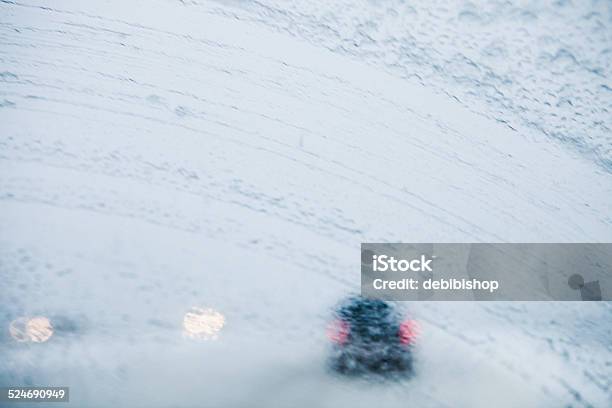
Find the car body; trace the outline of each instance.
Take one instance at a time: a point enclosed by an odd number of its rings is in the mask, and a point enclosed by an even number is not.
[[[414,320],[404,320],[393,304],[382,300],[367,298],[359,296],[353,296],[340,303],[334,314],[334,318],[328,328],[328,337],[332,343],[332,351],[330,361],[330,365],[333,370],[343,374],[370,373],[412,372],[413,366],[413,354],[412,349],[416,335],[416,324]]]

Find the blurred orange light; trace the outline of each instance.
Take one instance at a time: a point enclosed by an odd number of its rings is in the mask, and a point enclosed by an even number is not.
[[[183,333],[185,337],[194,339],[213,340],[218,339],[218,334],[225,324],[225,317],[219,312],[211,308],[192,307],[189,312],[186,313],[183,319]]]
[[[29,342],[40,343],[48,341],[53,334],[53,326],[48,318],[42,316],[30,317],[32,318],[25,317],[21,317],[12,321],[9,326],[9,333],[14,340],[20,342]]]

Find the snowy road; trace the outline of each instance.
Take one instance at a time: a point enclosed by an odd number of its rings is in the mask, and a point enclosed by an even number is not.
[[[384,383],[338,379],[326,373],[324,328],[332,305],[359,286],[359,244],[363,242],[607,242],[612,236],[612,178],[607,163],[610,147],[606,110],[612,99],[605,91],[583,124],[548,121],[541,104],[525,110],[476,97],[460,101],[439,90],[450,78],[441,74],[439,81],[419,63],[401,65],[416,75],[412,76],[377,62],[377,56],[330,46],[337,19],[305,20],[301,2],[272,6],[263,2],[181,2],[172,0],[83,2],[61,1],[0,1],[0,275],[2,279],[0,384],[71,385],[71,405],[82,407],[329,406],[392,406],[447,407],[487,406],[512,407],[604,407],[612,405],[612,308],[609,303],[421,303],[408,306],[423,325],[416,377],[408,381]],[[192,306],[213,307],[224,314],[227,322],[217,341],[195,342],[181,336],[182,315]],[[42,314],[64,323],[50,342],[31,345],[16,344],[3,329],[17,316]],[[569,71],[560,81],[589,94],[590,77]],[[523,96],[508,91],[505,96],[520,106]],[[594,135],[582,145],[571,135]],[[523,125],[533,113],[537,124]]]

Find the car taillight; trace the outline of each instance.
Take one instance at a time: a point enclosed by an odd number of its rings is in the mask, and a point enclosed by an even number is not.
[[[348,322],[338,319],[330,323],[327,329],[327,335],[329,339],[333,342],[337,344],[343,345],[347,342],[350,329],[350,326]]]
[[[406,320],[400,324],[399,331],[399,337],[401,344],[408,345],[413,344],[418,336],[420,331],[418,323],[414,320]]]

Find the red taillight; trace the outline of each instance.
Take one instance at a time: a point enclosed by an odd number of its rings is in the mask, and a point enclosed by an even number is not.
[[[330,323],[327,329],[327,335],[330,340],[335,343],[342,345],[347,342],[350,329],[350,325],[346,322],[342,320],[338,319]]]
[[[400,324],[399,331],[399,336],[401,344],[408,345],[413,344],[420,333],[419,324],[414,320],[406,320]]]

